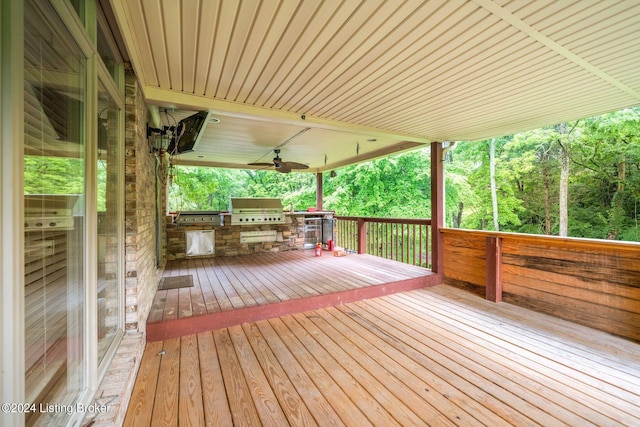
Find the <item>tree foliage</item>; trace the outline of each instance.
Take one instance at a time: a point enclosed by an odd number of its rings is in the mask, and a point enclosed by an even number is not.
[[[426,218],[430,217],[430,180],[429,149],[417,151],[375,160],[343,168],[337,171],[337,176],[325,178],[324,191],[324,207],[345,215],[383,217]]]
[[[543,234],[559,234],[559,211],[558,207],[562,149],[567,149],[569,158],[568,207],[568,236],[639,241],[638,212],[638,199],[640,195],[640,109],[632,108],[621,111],[568,123],[549,127],[502,138],[498,148],[497,172],[499,177],[499,195],[500,224],[504,231]],[[460,227],[486,229],[489,212],[487,181],[489,175],[484,165],[488,157],[487,141],[460,143],[453,153],[456,160],[447,165],[447,173],[453,182],[468,182],[469,189],[459,195],[461,201],[472,200]]]
[[[84,161],[78,158],[71,158],[40,156],[25,156],[24,161],[24,194],[83,194],[85,178]]]

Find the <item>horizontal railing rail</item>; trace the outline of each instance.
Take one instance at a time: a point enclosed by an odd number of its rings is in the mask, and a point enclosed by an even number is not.
[[[431,245],[430,238],[431,219],[357,217],[350,216],[336,216],[336,245],[344,248],[348,251],[373,255],[413,265],[431,268]]]

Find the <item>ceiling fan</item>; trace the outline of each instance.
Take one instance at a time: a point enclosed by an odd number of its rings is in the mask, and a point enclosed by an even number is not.
[[[275,167],[275,170],[282,173],[289,173],[293,169],[308,169],[309,166],[301,163],[293,162],[286,162],[281,159],[279,155],[280,153],[280,149],[274,149],[275,156],[272,163],[249,163],[248,166]]]

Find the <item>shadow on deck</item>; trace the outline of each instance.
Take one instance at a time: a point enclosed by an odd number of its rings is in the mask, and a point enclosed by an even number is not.
[[[326,251],[321,257],[315,257],[313,251],[294,251],[278,253],[267,253],[229,257],[203,258],[172,261],[167,264],[163,277],[191,275],[193,279],[193,287],[157,291],[147,323],[147,342],[153,342],[198,333],[325,307],[334,306],[356,301],[439,284],[443,281],[439,276],[426,269],[368,255],[349,254],[345,257],[334,257]]]

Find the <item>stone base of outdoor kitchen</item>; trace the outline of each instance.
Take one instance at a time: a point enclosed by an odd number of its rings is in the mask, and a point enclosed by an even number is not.
[[[315,257],[313,249],[276,253],[265,253],[232,257],[216,257],[176,260],[168,263],[163,277],[192,275],[194,286],[157,292],[147,324],[147,341],[152,342],[304,311],[435,285],[441,283],[441,278],[427,269],[368,255],[350,254],[344,257],[333,257],[330,252],[324,252],[322,257]]]
[[[166,247],[166,257],[168,261],[187,258],[186,241],[186,233],[192,231],[214,230],[214,239],[215,257],[243,255],[266,252],[281,252],[305,249],[305,219],[311,216],[322,217],[329,214],[333,215],[333,212],[297,212],[284,214],[284,224],[238,225],[231,225],[231,215],[224,214],[224,225],[209,225],[203,224],[181,225],[174,222],[172,217],[167,217],[166,232],[167,236]],[[258,241],[245,243],[241,243],[241,233],[246,232],[256,232],[259,231],[276,231],[276,241]]]

